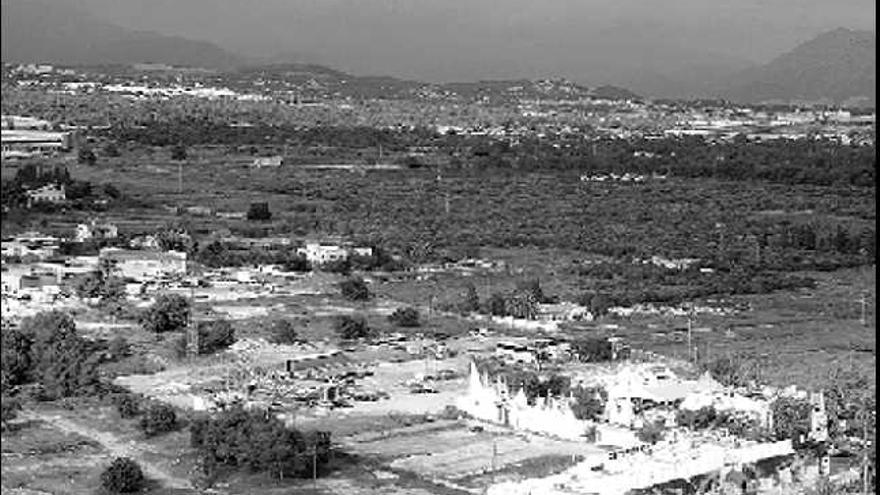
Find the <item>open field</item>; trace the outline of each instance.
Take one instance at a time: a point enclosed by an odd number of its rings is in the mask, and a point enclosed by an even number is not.
[[[178,166],[163,152],[100,160],[96,166],[70,165],[72,176],[97,183],[111,182],[132,198],[134,206],[101,215],[127,233],[152,230],[172,220],[185,220],[200,239],[211,233],[302,235],[339,234],[377,244],[416,260],[466,254],[504,263],[502,269],[412,275],[401,281],[371,281],[374,299],[366,303],[345,302],[336,286],[341,277],[323,272],[292,283],[284,294],[199,289],[199,295],[212,296],[195,306],[232,320],[238,339],[269,339],[271,322],[288,318],[308,346],[251,356],[247,365],[281,369],[289,355],[339,347],[333,319],[342,314],[362,314],[377,333],[462,335],[479,323],[436,309],[457,304],[468,285],[474,285],[481,299],[510,290],[525,279],[539,279],[545,294],[570,301],[605,282],[629,289],[633,281],[613,277],[605,281],[579,274],[578,268],[593,261],[629,265],[634,256],[714,256],[724,234],[732,244],[771,222],[841,222],[866,228],[875,219],[874,190],[677,179],[640,185],[581,183],[573,172],[489,175],[461,170],[438,182],[434,170],[371,171],[366,174],[288,166],[275,170],[251,170],[245,156],[224,156],[219,152],[194,150],[183,168],[182,193],[177,192]],[[596,450],[586,445],[494,431],[471,432],[466,422],[445,418],[443,409],[463,393],[467,382],[461,378],[436,383],[437,393],[411,394],[405,382],[444,369],[466,373],[470,347],[492,347],[492,342],[452,338],[447,345],[459,354],[443,360],[421,359],[402,346],[351,344],[345,358],[374,367],[374,374],[357,381],[363,389],[389,392],[391,398],[332,409],[302,407],[286,411],[296,428],[329,430],[340,449],[329,476],[318,480],[273,481],[262,475],[230,472],[218,486],[219,493],[264,495],[290,493],[405,493],[446,495],[481,492],[490,482],[530,474],[543,476],[564,468],[572,458]],[[762,377],[776,385],[821,388],[834,368],[851,364],[867,376],[876,370],[875,268],[793,273],[817,280],[816,288],[724,297],[724,305],[749,308],[730,316],[699,315],[693,323],[693,341],[701,359],[733,354],[760,363]],[[111,406],[87,403],[70,410],[51,404],[28,405],[24,429],[4,434],[3,492],[20,486],[48,493],[92,493],[102,468],[114,454],[132,455],[144,466],[155,485],[151,493],[192,493],[190,474],[194,461],[186,429],[147,440],[132,420],[122,420]],[[105,339],[122,335],[132,346],[134,356],[103,369],[137,392],[159,396],[184,408],[192,406],[161,392],[163,388],[221,382],[234,367],[228,355],[211,356],[185,361],[174,355],[173,342],[182,334],[146,335],[134,321],[110,322],[94,308],[77,308],[80,334]],[[563,331],[570,334],[620,336],[633,347],[682,358],[687,352],[687,319],[638,314],[625,318],[606,317],[594,322],[573,324]],[[245,211],[253,201],[268,201],[274,218],[267,223],[175,214],[165,206],[203,206],[222,211]],[[399,306],[417,306],[424,321],[421,327],[404,329],[391,325],[387,316]],[[88,214],[49,214],[30,226],[45,230],[68,228]],[[505,336],[540,337],[540,333],[503,329]],[[867,296],[866,325],[859,322],[861,296]],[[449,213],[443,207],[448,193]]]
[[[853,365],[868,376],[873,375],[876,365],[875,312],[870,302],[867,311],[867,325],[861,323],[859,298],[866,293],[869,302],[875,300],[875,270],[871,268],[820,274],[812,274],[820,280],[817,289],[774,293],[758,296],[743,296],[732,298],[733,302],[747,302],[753,309],[728,318],[701,316],[693,323],[693,341],[701,355],[735,355],[759,361],[764,377],[772,383],[783,386],[793,384],[804,387],[820,387],[827,383],[828,373],[836,367]],[[618,332],[635,346],[681,357],[686,356],[686,320],[649,317],[634,317],[631,321],[619,322],[624,329]]]
[[[29,490],[31,494],[57,493],[88,494],[94,493],[94,487],[97,486],[102,464],[108,462],[109,452],[104,449],[94,440],[78,435],[66,432],[40,421],[32,421],[27,424],[18,424],[18,430],[3,434],[2,461],[2,493],[15,493],[17,489]]]
[[[71,177],[96,183],[110,182],[141,206],[103,214],[110,220],[120,220],[122,230],[146,229],[177,217],[162,207],[201,206],[224,211],[245,211],[251,202],[267,201],[273,214],[273,222],[256,225],[247,221],[195,216],[188,219],[196,231],[206,233],[226,228],[236,231],[270,228],[279,233],[333,233],[366,238],[390,248],[405,249],[413,243],[429,243],[431,250],[460,250],[469,246],[573,249],[583,252],[662,254],[672,256],[706,256],[720,237],[716,225],[723,225],[727,239],[735,239],[768,222],[782,221],[784,215],[757,215],[766,211],[801,212],[802,221],[823,222],[835,219],[866,227],[875,217],[873,190],[864,188],[800,186],[706,180],[676,179],[643,184],[581,183],[577,171],[544,173],[448,171],[439,183],[434,170],[371,171],[363,175],[344,171],[310,170],[293,165],[272,169],[250,169],[245,155],[226,155],[224,149],[194,150],[186,164],[171,162],[165,149],[153,153],[129,152],[118,158],[103,158],[94,166],[70,164]],[[72,222],[77,215],[45,217],[48,226]],[[178,194],[178,167],[184,180]],[[444,211],[447,196],[451,209]]]

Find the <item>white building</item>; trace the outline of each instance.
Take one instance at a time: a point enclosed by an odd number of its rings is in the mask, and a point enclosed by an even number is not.
[[[93,219],[90,223],[77,225],[74,237],[77,242],[81,242],[92,239],[114,239],[118,237],[118,229],[115,225],[108,223],[99,224]]]
[[[32,117],[13,115],[0,115],[0,129],[7,130],[50,130],[51,124],[47,121]]]
[[[574,415],[567,398],[537,398],[535,405],[529,405],[523,389],[512,392],[500,376],[494,377],[481,373],[472,361],[470,368],[468,392],[457,400],[457,407],[478,419],[510,427],[517,430],[522,430],[574,440],[583,440],[594,423],[584,420],[578,420]]]
[[[32,232],[28,232],[10,239],[3,239],[0,243],[0,248],[4,257],[35,257],[39,259],[46,259],[55,256],[59,248],[60,239],[52,236],[47,236]]]
[[[818,442],[823,442],[827,441],[829,437],[828,430],[828,418],[825,406],[824,394],[821,391],[817,393],[810,393],[809,398],[811,406],[810,421],[811,425],[809,438]]]
[[[26,192],[28,199],[29,207],[34,204],[43,202],[56,204],[66,201],[66,193],[64,185],[51,184],[47,184],[36,189],[30,190]]]
[[[72,146],[72,135],[67,132],[56,132],[37,130],[2,129],[0,133],[0,142],[2,142],[2,154],[3,158],[23,157],[69,151]]]
[[[50,245],[34,244],[17,240],[5,240],[0,243],[2,251],[2,256],[6,257],[27,258],[33,257],[41,260],[51,258],[57,254],[59,247],[56,245]]]
[[[353,255],[362,256],[372,256],[373,252],[372,248],[366,247],[351,247],[335,244],[327,244],[316,242],[306,243],[305,247],[297,249],[297,253],[303,255],[310,263],[319,265],[346,259]]]
[[[185,275],[187,268],[187,257],[186,253],[171,251],[165,252],[149,251],[127,250],[116,248],[105,248],[100,251],[99,256],[102,261],[108,261],[113,264],[115,270],[120,276],[140,281],[146,281],[166,276]]]
[[[592,321],[593,317],[588,308],[584,306],[569,302],[560,302],[562,303],[549,304],[539,303],[537,306],[537,318],[541,320],[560,321],[566,321],[579,320]]]
[[[252,168],[262,168],[266,167],[275,168],[279,167],[283,165],[283,157],[279,155],[275,156],[265,157],[259,157],[255,158],[252,164]]]

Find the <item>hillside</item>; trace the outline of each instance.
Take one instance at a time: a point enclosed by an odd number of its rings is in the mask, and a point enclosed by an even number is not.
[[[746,102],[807,100],[811,101],[828,100],[839,103],[860,99],[866,104],[874,105],[876,96],[875,83],[876,74],[875,49],[876,38],[874,32],[837,29],[822,34],[802,44],[762,66],[741,72],[719,91],[720,95],[732,100]]]
[[[199,67],[216,69],[232,67],[241,63],[241,58],[210,43],[143,31],[132,31],[97,19],[87,12],[66,5],[62,2],[49,2],[45,0],[2,0],[2,26],[0,30],[2,41],[0,56],[4,62],[41,62],[61,64],[82,65],[148,63],[162,63],[178,66]]]
[[[517,99],[576,99],[583,98],[612,99],[640,99],[639,95],[627,89],[608,85],[594,88],[589,88],[564,79],[530,81],[525,79],[507,80],[488,80],[473,82],[431,83],[385,76],[358,76],[317,64],[293,63],[263,64],[246,66],[225,74],[230,80],[245,87],[255,79],[259,79],[264,87],[289,89],[289,85],[295,85],[316,95],[333,95],[358,98],[432,98],[440,95],[455,96],[468,100],[488,98],[495,101]]]

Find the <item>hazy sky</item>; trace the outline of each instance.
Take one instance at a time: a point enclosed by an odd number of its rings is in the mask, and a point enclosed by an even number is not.
[[[571,77],[602,79],[588,70],[591,65],[624,72],[635,67],[687,71],[696,66],[762,63],[823,31],[840,27],[874,30],[875,0],[64,0],[78,3],[102,18],[127,27],[208,40],[244,55],[270,57],[283,53],[293,53],[360,74],[389,74],[435,80],[473,79],[474,74],[483,77],[536,76],[550,72]]]

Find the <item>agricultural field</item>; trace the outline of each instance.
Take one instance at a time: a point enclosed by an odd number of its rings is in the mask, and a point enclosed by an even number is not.
[[[580,182],[577,170],[541,173],[505,171],[444,171],[439,180],[436,170],[411,170],[356,172],[307,169],[288,164],[277,169],[250,169],[247,155],[227,155],[220,149],[191,150],[188,161],[173,163],[164,148],[153,153],[133,152],[118,158],[103,158],[94,165],[70,164],[71,177],[96,183],[111,182],[130,198],[132,207],[102,214],[112,220],[121,220],[122,230],[137,225],[148,228],[177,217],[166,208],[200,206],[222,211],[245,211],[251,202],[267,201],[273,214],[272,222],[259,224],[208,217],[187,217],[195,231],[210,232],[226,227],[233,231],[271,232],[278,234],[340,234],[362,238],[414,257],[454,255],[473,247],[515,247],[562,249],[619,256],[650,255],[705,257],[715,252],[723,237],[729,243],[790,219],[785,214],[800,214],[799,221],[820,225],[841,223],[851,228],[873,228],[875,213],[872,188],[797,186],[739,181],[733,182],[693,179],[672,179],[634,184]],[[46,223],[73,221],[73,216],[44,217]],[[182,171],[181,191],[178,195],[178,173]]]
[[[346,301],[337,290],[343,276],[319,272],[291,284],[286,293],[195,303],[196,311],[229,318],[239,340],[271,339],[271,323],[282,318],[291,321],[299,338],[318,349],[340,345],[334,325],[338,315],[363,315],[374,332],[458,336],[487,323],[472,321],[454,310],[472,285],[482,301],[513,290],[523,281],[536,280],[550,299],[584,302],[584,294],[663,295],[701,283],[710,289],[689,302],[741,308],[730,316],[696,315],[691,338],[701,364],[724,355],[751,363],[760,379],[779,386],[826,387],[841,366],[870,377],[876,368],[873,243],[875,211],[873,190],[846,187],[791,185],[676,178],[636,184],[581,182],[575,172],[518,173],[459,170],[438,175],[436,170],[353,171],[323,170],[287,165],[277,169],[251,169],[251,156],[207,148],[192,149],[186,162],[173,162],[165,149],[126,151],[118,158],[101,158],[96,165],[67,164],[72,178],[97,184],[112,183],[127,197],[122,206],[103,212],[55,212],[13,223],[11,230],[65,231],[94,214],[119,225],[122,234],[152,232],[171,222],[183,222],[203,246],[213,234],[304,236],[340,235],[399,254],[414,267],[475,257],[496,263],[497,268],[392,274],[363,273],[375,298],[367,302]],[[276,480],[245,472],[224,472],[218,493],[385,493],[448,494],[477,493],[491,483],[523,476],[544,476],[565,469],[584,446],[493,431],[473,431],[465,421],[444,416],[444,410],[466,387],[461,377],[440,385],[436,394],[409,394],[405,381],[443,368],[466,373],[468,346],[462,344],[457,357],[437,362],[412,358],[405,349],[352,347],[358,361],[381,364],[363,387],[392,391],[391,399],[318,413],[302,412],[294,417],[296,427],[332,431],[335,456],[319,479]],[[12,493],[92,493],[102,467],[121,453],[137,459],[153,484],[150,493],[197,493],[190,483],[195,461],[184,414],[181,430],[146,440],[134,420],[122,419],[111,404],[88,400],[69,409],[56,402],[29,404],[12,430],[4,433],[3,490]],[[80,308],[76,316],[79,333],[92,339],[126,338],[133,355],[101,367],[103,378],[119,378],[137,392],[147,393],[165,383],[220,377],[228,368],[220,356],[182,361],[173,347],[180,334],[154,335],[143,332],[133,312],[115,321],[93,308]],[[603,316],[592,322],[563,325],[562,334],[619,336],[635,348],[680,358],[687,355],[687,319],[635,313],[629,317]],[[808,282],[774,290],[768,283],[749,290],[732,290],[713,275],[639,272],[632,259],[654,256],[700,258],[721,273],[729,265],[744,264],[765,279],[796,277]],[[205,206],[215,211],[244,212],[252,202],[268,202],[273,219],[261,222],[176,213],[174,207]],[[820,234],[811,248],[766,240],[753,256],[754,237],[792,235],[792,224]],[[417,329],[394,326],[387,317],[402,305],[418,308],[423,322]],[[537,333],[501,329],[509,336],[539,337]],[[842,227],[853,234],[836,246]],[[863,324],[860,298],[868,300]]]

